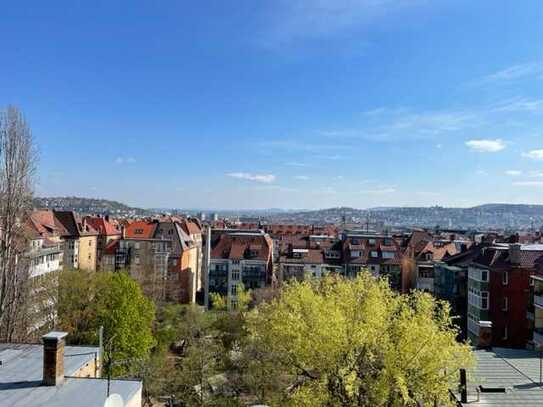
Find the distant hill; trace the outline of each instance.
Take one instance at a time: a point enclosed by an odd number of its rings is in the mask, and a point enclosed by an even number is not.
[[[71,210],[79,213],[92,214],[108,214],[120,216],[144,216],[149,213],[147,210],[139,208],[131,207],[125,204],[115,201],[94,198],[72,197],[38,197],[34,199],[34,207],[39,208],[46,208],[58,210]]]
[[[413,227],[411,226],[430,227],[436,226],[468,229],[483,228],[517,229],[534,227],[539,229],[543,227],[543,205],[505,204],[486,204],[470,208],[449,208],[437,206],[429,207],[382,207],[367,209],[359,209],[342,207],[283,214],[272,216],[274,222],[310,223],[341,223],[345,217],[346,222],[353,222],[363,224],[368,220],[374,223],[381,223],[388,226]]]

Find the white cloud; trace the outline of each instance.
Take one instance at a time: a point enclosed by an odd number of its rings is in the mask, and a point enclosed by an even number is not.
[[[520,181],[518,182],[514,182],[513,184],[514,186],[527,187],[543,187],[543,181]]]
[[[528,175],[533,178],[543,178],[543,171],[530,171]]]
[[[289,162],[285,163],[285,166],[304,167],[308,166],[307,165],[307,164],[299,162]]]
[[[522,175],[522,171],[516,170],[509,170],[505,171],[505,174],[511,176],[518,176]]]
[[[528,152],[523,153],[522,156],[534,160],[543,160],[543,149],[535,149],[537,150],[532,150]]]
[[[491,107],[491,111],[496,112],[534,112],[538,112],[543,110],[543,99],[517,98],[502,101]]]
[[[479,139],[477,140],[470,140],[464,143],[470,150],[475,152],[490,153],[494,153],[503,150],[506,146],[504,141],[500,139],[491,140],[487,139]]]
[[[119,165],[128,164],[132,164],[136,162],[135,158],[133,157],[124,157],[120,156],[115,159],[115,164]]]
[[[309,178],[311,177],[304,175],[298,175],[293,177],[298,180],[303,180],[303,181],[311,179]]]
[[[476,175],[481,176],[487,176],[489,175],[487,171],[480,169],[476,171]]]
[[[253,174],[241,172],[234,172],[225,174],[229,177],[240,179],[264,183],[270,183],[275,181],[276,180],[276,176],[272,174]]]

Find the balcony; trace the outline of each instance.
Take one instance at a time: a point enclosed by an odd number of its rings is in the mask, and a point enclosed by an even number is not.
[[[539,327],[541,328],[535,328],[533,334],[533,340],[537,348],[543,346],[543,327]]]
[[[543,291],[536,291],[534,294],[534,305],[540,307],[538,308],[543,308]]]

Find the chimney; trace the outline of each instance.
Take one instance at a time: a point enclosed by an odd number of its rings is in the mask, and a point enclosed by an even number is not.
[[[53,331],[41,337],[44,345],[43,374],[43,384],[47,386],[56,386],[62,384],[64,380],[64,351],[66,332]]]
[[[521,254],[521,244],[511,244],[509,247],[509,257],[511,264],[518,265],[520,264]]]

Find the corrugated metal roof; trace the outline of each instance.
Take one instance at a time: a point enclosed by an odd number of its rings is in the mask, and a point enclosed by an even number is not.
[[[77,378],[69,377],[87,364],[93,362],[98,351],[98,347],[83,347],[65,346],[64,366],[66,379],[63,385],[55,386],[42,386],[43,364],[43,345],[15,344],[0,344],[0,360],[2,364],[0,368],[0,406],[39,406],[43,405],[52,406],[67,406],[89,407],[102,406],[106,398],[107,380],[90,378]],[[142,385],[140,381],[119,380],[111,380],[111,393],[119,393],[125,401],[129,400],[137,393],[141,391]]]
[[[468,379],[468,403],[463,405],[474,407],[479,406],[507,407],[514,406],[543,406],[543,388],[539,382],[540,364],[539,353],[530,350],[499,348],[494,348],[490,351],[478,350],[474,352],[477,360],[477,364],[471,380]],[[505,388],[505,393],[480,393],[477,402],[477,388],[481,385],[487,388]],[[460,400],[458,393],[456,398]]]

